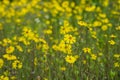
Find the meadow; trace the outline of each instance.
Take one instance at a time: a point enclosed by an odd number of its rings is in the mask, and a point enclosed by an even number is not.
[[[0,80],[120,80],[120,0],[0,0]]]

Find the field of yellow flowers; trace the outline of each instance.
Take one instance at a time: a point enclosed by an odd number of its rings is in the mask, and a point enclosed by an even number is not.
[[[120,0],[0,0],[0,80],[120,80]]]

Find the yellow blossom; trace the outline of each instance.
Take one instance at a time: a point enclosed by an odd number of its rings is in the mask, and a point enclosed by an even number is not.
[[[21,46],[19,45],[17,45],[16,48],[21,52],[23,52],[23,50]]]
[[[89,6],[85,8],[86,11],[91,12],[95,10],[96,6],[94,4],[93,6]]]
[[[119,58],[120,56],[120,54],[114,54],[115,59],[116,58]]]
[[[35,56],[34,63],[35,67],[38,63],[38,60]]]
[[[8,60],[13,60],[17,59],[15,55],[5,54],[4,53],[3,57]]]
[[[1,77],[0,75],[0,80],[9,80],[9,77],[2,75]]]
[[[44,34],[52,34],[52,30],[50,29],[46,30],[44,30]]]
[[[65,71],[66,69],[66,67],[61,67],[60,69],[61,71]]]
[[[120,30],[120,26],[119,26],[115,28],[117,29],[115,30]]]
[[[102,18],[106,18],[106,14],[104,13],[99,13],[99,16]]]
[[[116,38],[117,36],[113,34],[109,36],[112,38]]]
[[[67,34],[64,36],[64,40],[67,44],[68,43],[72,44],[76,42],[76,37],[73,36],[69,34]]]
[[[83,48],[82,51],[83,49],[84,53],[91,53],[91,49],[89,48]]]
[[[88,62],[85,60],[82,61],[84,65],[85,64]]]
[[[65,58],[66,62],[70,63],[71,64],[72,64],[78,59],[74,56],[70,56],[68,54]]]
[[[3,28],[3,26],[1,22],[0,24],[0,30],[4,29]]]
[[[86,28],[87,24],[87,23],[83,21],[79,21],[78,24],[81,26],[85,26]]]
[[[111,41],[107,41],[112,45],[115,45],[116,42],[113,40],[109,40]]]
[[[106,25],[104,25],[100,28],[104,31],[106,31],[108,28],[108,26]]]
[[[1,69],[4,63],[3,59],[0,58],[0,67]]]
[[[16,68],[21,69],[22,68],[22,64],[19,60],[15,60],[12,64],[12,68],[14,69],[18,69]]]
[[[120,67],[120,64],[117,62],[115,62],[114,65],[116,67]]]
[[[96,60],[97,56],[95,54],[91,54],[91,58],[92,60]]]
[[[98,21],[94,21],[93,24],[94,27],[97,27],[102,25],[102,22]]]
[[[65,34],[69,32],[70,32],[69,27],[63,26],[61,26],[60,29],[60,34]]]
[[[8,46],[10,47],[6,48],[6,53],[13,53],[15,49],[14,48],[13,46]]]

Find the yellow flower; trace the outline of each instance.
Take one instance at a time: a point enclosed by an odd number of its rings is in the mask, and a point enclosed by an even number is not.
[[[8,45],[9,43],[10,45],[12,41],[10,39],[6,38],[4,38],[3,41],[2,46],[4,46],[4,47]]]
[[[19,60],[15,60],[12,64],[12,68],[14,69],[18,69],[16,68],[21,69],[22,68],[22,64]]]
[[[114,65],[116,67],[120,67],[120,64],[117,62],[115,62]]]
[[[15,49],[14,48],[13,46],[8,46],[10,47],[6,48],[6,53],[13,53]]]
[[[16,19],[16,23],[20,24],[21,23],[21,19]]]
[[[93,24],[94,27],[97,27],[102,25],[103,24],[99,21],[94,21]]]
[[[0,68],[2,68],[2,67],[4,63],[4,62],[1,58],[0,61]]]
[[[116,38],[117,36],[113,34],[109,36],[112,38]]]
[[[31,29],[27,27],[24,27],[23,29],[23,33],[21,34],[25,35],[29,34],[31,31]]]
[[[66,67],[61,67],[60,69],[61,71],[65,71],[66,69]]]
[[[104,54],[100,52],[100,53],[97,54],[100,56],[102,56]]]
[[[100,28],[104,31],[106,31],[108,28],[108,26],[104,25]]]
[[[73,35],[67,34],[64,36],[64,40],[67,44],[68,43],[72,44],[76,42],[76,37],[71,36]]]
[[[11,76],[10,79],[12,80],[16,80],[17,79],[16,76]]]
[[[65,43],[63,52],[66,53],[71,54],[72,52],[71,53],[72,49],[71,51],[72,46],[70,44],[66,44]]]
[[[84,53],[90,53],[91,51],[91,49],[89,48],[83,48],[82,51],[83,49]]]
[[[34,62],[35,67],[38,63],[38,60],[35,56],[34,61]]]
[[[73,64],[76,60],[77,58],[75,56],[71,56],[67,55],[65,58],[66,62],[71,63],[69,64]]]
[[[9,80],[9,77],[2,75],[1,77],[0,75],[0,80]]]
[[[107,18],[100,20],[104,23],[108,23],[109,21],[109,19]]]
[[[23,50],[21,46],[19,45],[17,45],[16,48],[21,52],[23,52]]]
[[[27,52],[30,53],[31,51],[31,49],[27,49]]]
[[[99,13],[99,16],[102,18],[106,18],[106,14],[102,13]]]
[[[50,29],[46,30],[44,30],[44,34],[49,34],[47,35],[52,34],[52,30]]]
[[[87,23],[83,21],[79,21],[78,24],[81,26],[85,26],[86,28],[87,24]]]
[[[49,80],[46,78],[44,78],[44,80]]]
[[[13,60],[17,59],[15,55],[5,54],[2,56],[8,60]]]
[[[86,11],[91,12],[95,10],[96,6],[94,4],[93,6],[89,6],[85,8]]]
[[[69,28],[70,27],[62,26],[60,28],[60,34],[65,34],[69,32],[70,31]]]
[[[58,48],[56,45],[56,49],[58,49],[60,51],[64,51],[65,47],[65,41],[61,40],[61,41],[58,46]]]
[[[109,5],[109,0],[104,0],[102,4],[105,8],[106,7]]]
[[[4,29],[3,28],[2,23],[0,23],[0,30]]]
[[[91,36],[96,39],[97,38],[96,33],[95,31],[91,31]]]
[[[112,45],[115,45],[115,41],[113,40],[109,40],[111,41],[107,41]]]
[[[62,7],[67,8],[69,4],[69,1],[65,1],[62,3]]]
[[[116,58],[119,58],[120,56],[120,54],[114,54],[115,59]]]
[[[53,45],[52,48],[57,51],[58,50],[58,46],[57,45]]]
[[[92,60],[96,60],[97,56],[95,54],[91,54],[91,58]]]
[[[48,51],[49,47],[47,43],[45,44],[43,44],[42,47],[42,51],[44,52]]]
[[[70,5],[72,6],[70,7],[72,7],[76,6],[75,5],[74,1],[73,3],[72,1]]]
[[[119,26],[115,28],[117,29],[115,30],[120,30],[120,26]]]
[[[85,64],[88,62],[85,60],[82,61],[84,65]]]

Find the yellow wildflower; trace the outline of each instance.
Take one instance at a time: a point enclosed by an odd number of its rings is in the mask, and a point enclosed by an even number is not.
[[[50,29],[46,30],[44,30],[44,34],[52,34],[52,30]]]
[[[64,40],[67,44],[68,43],[72,44],[76,42],[76,37],[71,36],[73,35],[67,34],[64,36]]]
[[[12,64],[12,68],[14,69],[18,69],[16,68],[21,69],[22,68],[22,64],[19,60],[15,60]]]
[[[115,45],[116,42],[113,40],[109,40],[111,41],[107,41],[112,45]]]
[[[96,60],[97,56],[95,54],[91,54],[91,58],[92,60]]]
[[[119,58],[120,56],[120,54],[114,54],[115,59],[116,58]]]
[[[88,62],[85,60],[82,61],[84,65],[85,64]]]
[[[113,34],[109,36],[112,38],[116,38],[117,36]]]
[[[38,60],[35,56],[34,61],[34,62],[35,67],[38,63]]]
[[[2,56],[8,60],[13,60],[17,59],[15,55],[5,54]]]
[[[102,18],[106,18],[106,14],[102,13],[99,13],[99,16]]]
[[[21,46],[19,45],[17,45],[16,48],[21,52],[23,52],[23,50]]]
[[[104,25],[100,28],[104,31],[106,31],[108,28],[108,26],[106,25]]]
[[[0,80],[9,80],[9,77],[2,75],[1,77],[0,75]]]
[[[93,6],[89,6],[84,9],[89,12],[93,12],[95,10],[96,6],[94,4]]]
[[[120,26],[119,26],[115,28],[117,29],[115,30],[120,30]]]
[[[0,67],[1,69],[4,63],[3,59],[0,59]]]
[[[90,53],[91,51],[91,49],[89,48],[83,48],[82,51],[83,49],[84,53]]]
[[[73,64],[76,60],[77,58],[75,56],[71,56],[67,55],[65,58],[66,62],[71,63],[69,64]]]
[[[87,24],[87,23],[83,21],[79,21],[78,24],[81,26],[85,26],[86,28]]]
[[[0,24],[0,30],[4,29],[3,28],[3,26],[1,22]]]
[[[114,65],[116,67],[120,67],[120,64],[117,62],[115,62]]]
[[[6,48],[6,53],[13,53],[15,49],[14,48],[13,46],[8,46],[10,47]]]
[[[65,1],[62,3],[62,7],[67,8],[69,4],[69,1]]]
[[[94,21],[93,24],[94,27],[97,27],[102,25],[102,22],[98,21]]]
[[[69,28],[70,27],[62,26],[60,28],[60,34],[65,34],[69,32],[70,31]]]
[[[66,69],[66,67],[61,67],[60,69],[61,71],[65,71]]]

